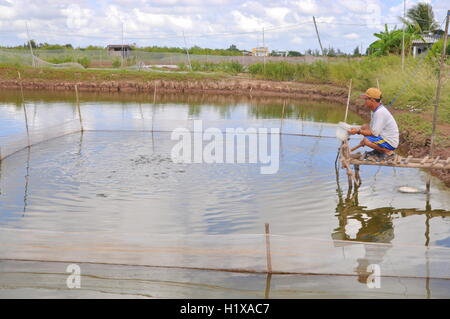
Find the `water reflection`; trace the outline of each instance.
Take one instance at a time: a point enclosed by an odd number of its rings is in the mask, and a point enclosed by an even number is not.
[[[208,109],[216,111],[221,119],[235,118],[245,104],[245,118],[264,119],[277,119],[284,118],[318,122],[337,123],[342,120],[342,105],[338,103],[332,103],[328,101],[312,100],[300,100],[296,98],[282,97],[257,97],[214,94],[196,94],[158,93],[156,97],[151,93],[120,93],[80,92],[79,99],[81,104],[92,104],[113,106],[120,105],[122,110],[133,108],[137,105],[147,107],[151,105],[157,109],[165,109],[169,105],[187,106],[187,113],[190,118],[197,118],[205,113]],[[73,114],[75,114],[75,93],[67,92],[25,91],[24,96],[26,104],[34,104],[34,112],[40,107],[51,107],[57,104],[64,103],[71,107]],[[20,111],[22,104],[19,91],[12,90],[1,90],[0,101],[6,105],[13,105]],[[350,113],[348,122],[361,123],[361,119],[356,114]],[[284,104],[285,108],[280,107]]]
[[[22,217],[26,216],[25,215],[28,203],[28,189],[30,174],[30,162],[31,150],[31,146],[29,146],[27,148],[26,170],[25,180],[24,193],[24,198],[23,213]]]
[[[429,194],[427,194],[426,206],[424,210],[412,209],[406,208],[402,209],[398,209],[391,207],[382,207],[374,209],[369,209],[358,202],[359,187],[349,187],[345,199],[337,177],[337,189],[338,203],[336,209],[336,216],[338,220],[338,226],[333,231],[331,237],[335,242],[335,247],[346,246],[341,241],[369,243],[381,243],[385,245],[367,245],[363,244],[365,253],[362,257],[357,259],[357,265],[354,272],[358,275],[358,283],[367,284],[370,275],[374,275],[369,266],[382,264],[387,253],[391,249],[393,241],[395,237],[394,230],[394,219],[420,215],[425,215],[425,224],[424,243],[428,248],[430,241],[430,219],[437,217],[450,217],[450,211],[446,211],[441,209],[433,210],[431,207]],[[430,298],[429,276],[427,274],[426,281],[426,287],[427,297]],[[427,261],[426,270],[429,275],[428,250],[424,253]],[[355,231],[355,226],[359,228]]]

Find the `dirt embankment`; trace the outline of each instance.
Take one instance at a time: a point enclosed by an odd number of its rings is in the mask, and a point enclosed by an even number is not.
[[[62,81],[35,79],[26,79],[21,82],[24,89],[38,90],[73,91],[76,84],[79,91],[105,92],[148,93],[158,92],[171,93],[203,93],[260,96],[284,96],[315,99],[325,99],[342,102],[346,100],[346,89],[326,84],[321,84],[317,85],[293,82],[281,82],[249,79],[234,77],[220,79],[194,79],[176,80],[164,79],[145,81],[116,80],[112,81],[82,81],[78,82],[74,81]],[[0,89],[16,89],[20,88],[20,82],[17,80],[4,80],[0,79]]]
[[[274,96],[306,99],[327,100],[347,104],[347,88],[325,84],[313,84],[294,82],[287,82],[260,80],[236,77],[225,77],[220,79],[154,79],[147,81],[114,80],[106,81],[60,81],[51,79],[23,79],[22,84],[24,89],[40,90],[73,91],[76,83],[79,91],[106,92],[131,92],[152,93],[156,92],[167,93],[204,93],[231,95],[264,96]],[[420,144],[416,143],[414,136],[405,131],[401,131],[400,142],[400,151],[404,154],[420,157],[425,156],[429,151],[429,140]],[[370,120],[370,111],[359,101],[352,101],[349,108],[368,121]],[[20,81],[10,79],[0,79],[0,89],[20,89]],[[435,169],[430,172],[443,181],[450,188],[450,170],[441,170]],[[445,159],[450,156],[450,149],[438,146],[435,155]],[[394,115],[403,111],[393,110]],[[443,130],[449,129],[449,125],[444,125]]]

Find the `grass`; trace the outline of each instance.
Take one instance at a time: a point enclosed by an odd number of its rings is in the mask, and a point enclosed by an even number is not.
[[[134,81],[143,82],[157,79],[180,80],[218,79],[223,78],[226,74],[201,74],[193,72],[182,73],[178,72],[161,72],[143,71],[119,69],[115,70],[81,69],[76,69],[66,68],[62,69],[48,68],[36,68],[7,64],[0,64],[0,79],[18,80],[18,72],[20,72],[22,79],[37,80],[79,81],[99,82],[106,81]]]
[[[436,65],[428,61],[423,61],[411,58],[407,59],[404,72],[401,66],[401,58],[396,56],[389,56],[385,57],[368,57],[361,59],[342,59],[341,61],[328,63],[320,61],[309,64],[292,64],[285,62],[268,62],[265,66],[261,63],[249,66],[249,72],[258,78],[282,81],[298,81],[312,83],[325,83],[346,86],[352,78],[353,89],[360,92],[365,90],[369,87],[376,87],[378,81],[383,92],[384,101],[390,101],[395,98],[395,107],[399,109],[407,109],[426,110],[431,109],[434,102],[437,78],[436,73]],[[442,90],[441,105],[450,105],[450,83],[447,82]],[[449,116],[445,114],[444,118],[450,120]]]
[[[225,62],[217,63],[207,62],[191,61],[192,71],[209,72],[221,72],[235,75],[236,74],[244,72],[244,67],[240,63],[232,61],[230,62]],[[189,70],[189,66],[183,63],[178,65],[180,70],[185,71]]]

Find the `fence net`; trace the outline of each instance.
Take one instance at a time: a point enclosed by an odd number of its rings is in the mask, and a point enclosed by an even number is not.
[[[314,277],[311,281],[322,284],[311,289],[316,296],[333,296],[332,288],[323,290],[332,282],[345,281],[334,293],[338,296],[351,295],[358,291],[367,296],[366,282],[372,273],[367,267],[375,264],[381,267],[385,295],[426,297],[425,281],[435,281],[433,296],[448,296],[450,248],[390,244],[390,233],[386,232],[380,242],[364,242],[345,240],[338,231],[328,240],[293,235],[265,234],[263,227],[260,232],[244,234],[199,235],[195,234],[178,234],[166,235],[142,231],[117,233],[110,231],[73,231],[73,225],[68,221],[65,231],[39,229],[30,223],[24,229],[0,226],[0,285],[7,288],[0,292],[0,296],[19,288],[29,289],[31,281],[40,288],[65,290],[65,268],[68,264],[75,263],[81,266],[88,279],[85,287],[97,292],[106,290],[112,293],[122,290],[134,296],[148,290],[148,281],[157,280],[165,275],[153,275],[164,269],[179,272],[192,277],[191,271],[216,271],[211,277],[217,278],[219,272],[233,273],[237,276],[260,276],[268,273],[281,276],[303,276],[291,283],[285,281],[277,296],[283,296],[284,289],[299,289],[295,293],[285,292],[285,296],[298,296],[306,287],[296,285],[305,278]],[[171,132],[179,127],[191,132],[201,132],[212,126],[224,132],[227,128],[276,128],[283,134],[302,135],[325,138],[335,138],[336,124],[309,121],[310,115],[306,112],[301,113],[303,119],[225,119],[203,118],[200,126],[200,117],[194,112],[168,111],[166,104],[128,106],[124,103],[100,104],[90,101],[81,101],[80,106],[82,123],[79,118],[77,102],[73,100],[72,107],[65,108],[35,100],[31,102],[24,99],[29,135],[25,131],[25,113],[12,111],[18,118],[17,124],[0,142],[3,157],[16,153],[17,157],[11,156],[2,164],[2,185],[13,185],[14,174],[6,172],[5,167],[26,157],[25,151],[17,155],[17,151],[31,145],[31,151],[33,157],[33,146],[49,139],[68,134],[80,132],[82,126],[87,132],[85,138],[89,139],[89,131],[112,131],[123,135],[126,131]],[[70,167],[92,159],[86,158],[71,164],[65,162],[64,170],[70,171]],[[88,150],[72,150],[64,151],[70,158]],[[46,157],[45,146],[41,144],[39,156]],[[21,100],[9,106],[13,109],[22,107]],[[286,102],[285,113],[292,112],[290,105]],[[89,281],[93,278],[104,278],[102,282]],[[118,281],[124,281],[134,285],[119,285]],[[207,285],[210,280],[205,277],[201,284]],[[241,291],[238,295],[252,296],[251,291],[245,294]],[[39,216],[31,214],[26,222]],[[89,222],[95,223],[95,216],[90,216]],[[342,286],[349,288],[348,292],[342,292]],[[71,215],[67,219],[84,217]],[[174,296],[173,288],[166,288]],[[171,134],[164,134],[164,138],[169,139]],[[179,278],[177,285],[185,282]],[[227,290],[226,286],[215,291]],[[41,273],[39,278],[35,278],[37,272]],[[102,147],[108,148],[107,142]]]

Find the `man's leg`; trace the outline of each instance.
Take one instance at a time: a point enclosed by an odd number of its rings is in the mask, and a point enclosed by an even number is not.
[[[361,142],[362,145],[367,146],[378,151],[385,153],[388,155],[394,154],[393,153],[393,151],[389,150],[374,143],[370,141],[365,137]]]

